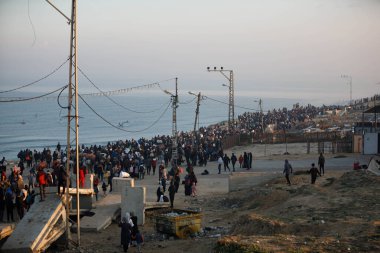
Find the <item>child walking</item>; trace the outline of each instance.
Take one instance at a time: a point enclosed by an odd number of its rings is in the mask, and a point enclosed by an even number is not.
[[[103,196],[106,196],[107,189],[107,185],[106,184],[104,180],[102,184]]]

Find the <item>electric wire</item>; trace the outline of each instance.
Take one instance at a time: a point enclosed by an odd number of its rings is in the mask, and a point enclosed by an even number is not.
[[[138,113],[152,113],[161,110],[161,109],[163,106],[157,109],[150,111],[139,111],[128,108],[122,105],[111,98],[106,93],[111,94],[113,91],[104,92],[86,75],[82,69],[78,67],[78,69],[83,76],[100,92],[100,94],[104,96],[112,102],[122,108],[131,112]],[[159,83],[162,82],[164,82],[173,79],[167,79],[169,80],[160,81],[160,82],[156,82],[149,84],[139,86],[128,88],[128,89],[133,90],[131,89],[136,89],[144,87],[149,87],[158,85],[159,87]],[[118,90],[114,92],[121,91],[122,90]],[[88,94],[81,94],[84,95],[90,95]],[[95,93],[89,93],[92,95]],[[127,90],[126,89],[122,89],[125,90]]]
[[[56,72],[69,61],[70,58],[68,58],[59,66],[53,70],[53,71],[39,79],[27,84],[21,86],[13,89],[2,91],[0,91],[0,93],[5,93],[14,91],[30,86],[43,80],[47,78]]]
[[[138,130],[127,130],[117,126],[112,123],[106,119],[92,108],[84,99],[80,94],[78,94],[79,98],[86,104],[89,109],[101,119],[112,127],[125,132],[134,133],[142,132],[147,130],[154,126],[162,117],[167,111],[169,109],[171,102],[170,100],[167,106],[163,112],[152,124],[145,128]]]
[[[177,102],[180,104],[189,104],[193,102],[196,98],[195,96],[194,98],[189,101],[185,102]]]
[[[38,96],[25,98],[21,98],[21,97],[16,99],[16,98],[14,99],[0,100],[0,103],[11,102],[19,102],[31,100],[38,99],[42,97],[44,97],[52,94],[60,90],[66,89],[67,85],[64,86],[59,88],[55,90]]]
[[[67,106],[66,107],[61,105],[60,101],[60,97],[62,93],[68,86],[68,85],[63,89],[61,90],[57,97],[57,102],[60,108],[63,109],[67,109],[71,107]]]
[[[34,24],[32,22],[30,14],[30,0],[28,0],[28,16],[30,24],[31,24],[34,36],[34,41],[33,39],[32,48],[35,44],[36,40],[36,34]]]
[[[224,104],[229,105],[229,103],[215,99],[212,98],[204,95],[203,97],[207,99],[209,99],[216,102]],[[256,112],[260,111],[260,110],[249,108],[237,105],[234,105],[234,107],[235,107],[248,110],[252,111],[256,111]]]

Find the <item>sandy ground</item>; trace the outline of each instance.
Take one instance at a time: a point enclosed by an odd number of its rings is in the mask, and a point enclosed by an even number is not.
[[[306,144],[288,144],[287,149],[290,155],[283,155],[286,145],[257,145],[238,147],[225,151],[230,155],[232,151],[237,155],[245,151],[252,152],[254,157],[253,172],[238,168],[238,173],[248,173],[231,182],[239,189],[226,194],[211,194],[207,192],[207,185],[198,185],[199,194],[196,198],[185,196],[182,185],[176,197],[175,208],[197,208],[202,210],[203,215],[201,232],[188,239],[179,239],[155,231],[155,210],[146,213],[146,224],[140,228],[146,238],[142,249],[143,253],[176,252],[283,252],[380,252],[380,178],[365,171],[352,171],[352,163],[357,160],[364,165],[371,157],[354,154],[326,154],[326,172],[324,176],[318,177],[315,185],[310,185],[310,175],[304,173],[312,162],[317,162],[318,153],[306,154]],[[81,249],[66,250],[65,252],[123,252],[120,243],[120,228],[114,223],[106,229],[97,233],[81,232]],[[148,190],[148,198],[154,199],[158,176],[147,176],[144,180],[136,181],[136,185],[146,185]],[[292,186],[287,186],[282,171],[284,159],[289,159],[295,169],[295,173],[291,176]],[[196,177],[205,177],[199,174],[205,169],[211,171],[209,177],[216,176],[216,162],[210,162],[207,167],[195,167]],[[49,252],[63,252],[57,247],[52,247]],[[137,252],[137,248],[133,247],[127,252]]]

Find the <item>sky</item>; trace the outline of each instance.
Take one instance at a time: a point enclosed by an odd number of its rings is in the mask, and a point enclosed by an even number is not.
[[[104,91],[132,87],[177,77],[180,92],[192,91],[218,95],[226,94],[228,89],[222,86],[229,81],[218,72],[207,72],[207,66],[233,70],[235,94],[241,96],[302,99],[310,100],[314,104],[331,104],[350,100],[350,81],[341,75],[352,76],[352,99],[369,97],[380,93],[380,0],[195,0],[189,1],[167,0],[141,0],[137,1],[115,0],[79,0],[77,9],[78,35],[78,65],[95,84]],[[0,0],[0,90],[12,89],[41,78],[63,63],[69,55],[70,28],[64,17],[43,0]],[[24,91],[48,92],[68,83],[68,69],[67,65],[38,84],[28,87]],[[51,0],[65,15],[70,16],[71,0]],[[81,92],[97,92],[81,75],[78,86]],[[174,81],[162,83],[163,88],[174,89]]]

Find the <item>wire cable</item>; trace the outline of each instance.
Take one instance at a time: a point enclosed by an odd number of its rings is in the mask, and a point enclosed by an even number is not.
[[[131,112],[138,113],[152,113],[161,110],[161,109],[163,106],[157,109],[150,111],[137,111],[126,107],[117,102],[108,96],[107,94],[111,94],[114,92],[120,92],[124,90],[129,90],[141,88],[146,87],[150,87],[158,85],[158,87],[160,82],[156,82],[149,84],[138,86],[132,87],[130,88],[113,91],[104,92],[86,75],[82,69],[78,67],[78,69],[83,76],[100,92],[100,94],[104,96],[112,102],[122,108]],[[81,94],[84,95],[94,95],[94,93],[89,93],[91,94]],[[167,81],[172,79],[167,79],[169,80],[164,80]],[[160,81],[163,82],[165,81]]]
[[[26,98],[21,98],[21,97],[17,99],[1,100],[0,99],[0,103],[11,102],[19,102],[31,100],[38,99],[42,97],[44,97],[52,94],[60,90],[66,89],[67,85],[64,86],[59,88],[55,90],[48,93],[43,94],[38,96]]]
[[[60,102],[60,97],[62,93],[68,86],[68,84],[66,87],[61,90],[57,97],[57,102],[60,108],[63,109],[69,109],[70,107],[71,106],[66,106],[66,107],[61,105]]]
[[[69,61],[70,58],[69,58],[64,61],[66,62],[64,62],[58,67],[53,70],[53,71],[39,79],[30,83],[26,84],[16,88],[8,90],[2,91],[0,91],[0,93],[5,93],[14,91],[30,86],[47,78],[56,72]]]
[[[78,94],[79,98],[85,103],[90,110],[105,122],[111,126],[117,129],[125,132],[134,133],[142,132],[149,129],[155,125],[162,117],[167,111],[169,109],[171,102],[170,100],[167,106],[161,115],[149,126],[143,129],[137,130],[127,130],[122,128],[115,125],[110,122],[97,112],[84,100],[82,96]]]
[[[195,96],[194,98],[189,101],[185,102],[177,102],[180,104],[189,104],[193,102],[196,98]]]
[[[28,16],[30,24],[31,24],[34,36],[34,41],[33,39],[32,48],[35,44],[36,40],[36,34],[34,24],[32,22],[30,14],[30,0],[28,0]]]
[[[229,103],[215,99],[212,98],[207,96],[203,96],[204,98],[209,99],[216,102],[224,104],[229,105]],[[248,110],[252,111],[256,111],[256,112],[260,111],[260,110],[249,108],[241,106],[235,105],[234,105],[235,107]]]

